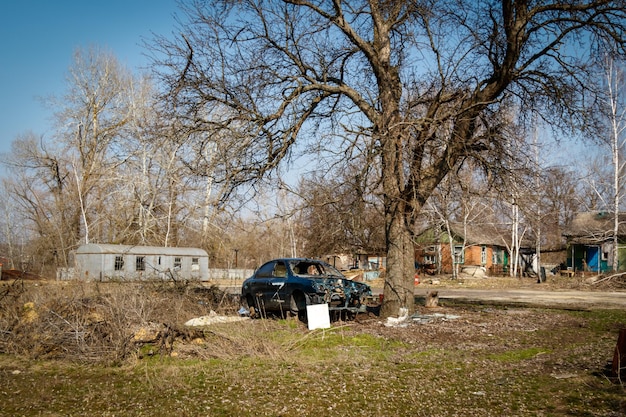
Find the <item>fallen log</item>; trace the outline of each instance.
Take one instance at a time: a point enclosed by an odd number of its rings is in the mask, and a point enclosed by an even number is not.
[[[596,285],[603,282],[612,280],[616,278],[624,278],[625,275],[626,277],[626,274],[622,272],[614,274],[598,279],[593,281],[592,284]]]

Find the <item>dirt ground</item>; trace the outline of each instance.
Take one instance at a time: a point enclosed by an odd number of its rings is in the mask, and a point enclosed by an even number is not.
[[[346,327],[356,333],[366,333],[392,340],[400,340],[411,345],[430,346],[434,348],[456,350],[466,348],[497,352],[508,350],[524,349],[533,344],[544,346],[545,334],[564,334],[547,343],[555,350],[559,350],[559,343],[577,346],[591,343],[588,333],[575,331],[590,326],[583,314],[599,306],[564,306],[560,304],[524,307],[514,302],[507,306],[506,302],[466,303],[462,301],[440,303],[435,307],[428,307],[418,302],[415,310],[406,320],[391,324],[372,314],[362,314]],[[449,276],[421,276],[415,291],[444,291],[448,289],[486,289],[493,290],[530,289],[556,293],[564,291],[607,292],[623,292],[626,300],[626,276],[607,277],[590,274],[585,276],[565,277],[549,274],[545,281],[539,282],[536,277],[513,278],[509,277],[477,277],[462,275],[456,280]],[[537,372],[546,371],[556,376],[569,374],[568,366],[559,367],[552,364],[553,358],[546,357],[546,363],[542,362],[540,353],[535,363]],[[591,362],[586,365],[598,370],[605,369],[611,359],[611,348],[607,354],[599,354],[597,358],[588,358]],[[382,292],[384,281],[380,279],[368,282],[376,294]],[[616,340],[620,328],[626,328],[626,321],[609,325]]]
[[[432,308],[420,304],[403,320],[386,320],[371,313],[358,315],[353,321],[335,321],[329,330],[311,331],[299,320],[247,320],[194,329],[184,325],[188,320],[215,312],[221,316],[236,317],[239,306],[232,297],[215,286],[189,287],[158,284],[30,282],[0,284],[0,397],[0,415],[86,416],[91,415],[166,415],[281,416],[302,415],[381,416],[396,415],[451,416],[626,416],[624,384],[608,375],[619,329],[626,328],[626,311],[539,307],[482,303],[442,303]],[[610,279],[595,285],[585,279],[551,279],[538,285],[534,279],[429,277],[418,285],[419,289],[481,288],[502,289],[539,287],[552,290],[623,291],[621,281]],[[380,290],[382,285],[374,281],[373,288]]]

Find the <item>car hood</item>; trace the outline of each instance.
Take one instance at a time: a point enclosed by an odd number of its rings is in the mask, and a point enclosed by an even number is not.
[[[363,295],[371,295],[371,287],[367,284],[342,277],[333,277],[320,276],[318,277],[308,277],[318,286],[326,290],[338,290],[340,289],[346,292],[357,293]]]

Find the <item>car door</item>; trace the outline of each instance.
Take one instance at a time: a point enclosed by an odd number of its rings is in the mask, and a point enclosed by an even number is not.
[[[273,310],[283,310],[285,301],[285,287],[288,277],[287,265],[284,261],[278,260],[274,262],[274,266],[271,275],[267,281],[267,285],[264,291],[264,300],[266,304],[266,308]]]
[[[258,298],[264,306],[266,303],[266,299],[271,288],[270,283],[273,273],[275,266],[275,261],[271,261],[262,265],[255,273],[253,279],[249,280],[248,284],[249,286],[249,293],[253,295],[253,297]]]

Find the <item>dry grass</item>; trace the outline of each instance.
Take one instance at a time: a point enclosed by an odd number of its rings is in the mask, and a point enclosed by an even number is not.
[[[364,315],[351,322],[337,322],[328,330],[310,331],[297,320],[251,320],[213,325],[199,330],[184,327],[186,320],[213,312],[235,316],[239,305],[217,288],[191,284],[141,283],[74,283],[18,282],[0,287],[0,415],[47,416],[199,416],[300,416],[304,415],[367,416],[617,416],[626,415],[626,391],[618,379],[605,374],[620,328],[626,327],[626,312],[617,310],[569,311],[483,306],[460,306],[419,310],[426,315],[435,311],[460,317],[401,327],[385,327],[378,317]]]
[[[90,363],[119,363],[136,353],[138,347],[148,342],[157,344],[159,349],[171,349],[171,339],[182,337],[193,338],[193,334],[182,325],[190,318],[205,315],[212,311],[232,314],[238,308],[238,304],[217,287],[205,287],[200,284],[186,283],[177,284],[160,282],[126,283],[119,282],[95,283],[80,282],[14,281],[0,286],[0,352],[25,356],[33,358],[58,359]]]

